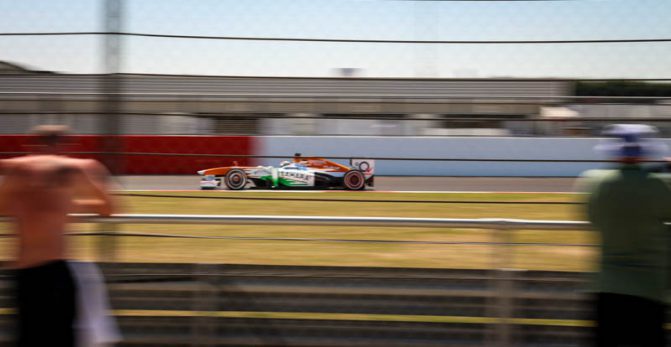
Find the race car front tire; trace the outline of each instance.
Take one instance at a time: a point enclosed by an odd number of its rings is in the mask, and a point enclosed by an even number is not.
[[[224,180],[226,187],[230,190],[241,190],[245,188],[247,184],[248,179],[246,174],[243,170],[239,169],[231,169],[226,175]]]
[[[343,178],[343,184],[346,190],[361,190],[365,188],[366,183],[364,174],[360,171],[355,170],[351,170],[346,173]]]

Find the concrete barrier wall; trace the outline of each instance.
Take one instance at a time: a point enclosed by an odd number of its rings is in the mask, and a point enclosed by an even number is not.
[[[381,137],[355,136],[351,137],[305,136],[300,137],[282,136],[265,136],[256,138],[257,155],[289,155],[298,152],[306,156],[367,157],[434,158],[491,159],[545,159],[568,160],[602,160],[607,158],[592,149],[601,139],[587,138],[529,138],[495,137],[482,138],[472,137]],[[583,170],[606,167],[604,163],[537,163],[515,162],[450,162],[428,161],[402,161],[386,160],[376,162],[376,175],[439,176],[539,176],[566,177],[578,176]],[[258,162],[264,165],[277,165],[280,159],[263,159]],[[671,139],[665,139],[664,141],[671,148]]]
[[[230,136],[139,136],[126,135],[122,137],[125,152],[257,155],[262,156],[290,156],[294,153],[301,153],[306,156],[378,158],[397,158],[504,159],[589,160],[601,160],[606,158],[592,149],[601,139],[579,138],[448,137],[342,136],[262,136],[256,137]],[[423,161],[379,160],[376,164],[377,175],[405,176],[480,176],[573,177],[588,169],[605,167],[604,163],[564,163]],[[202,156],[184,157],[141,155],[129,155],[124,158],[124,174],[194,174],[198,170],[211,167],[232,165],[235,159],[241,164],[278,165],[281,159],[276,158],[249,160],[242,158],[223,158]],[[1,152],[14,152],[26,150],[31,137],[19,135],[1,135],[0,140]],[[72,151],[100,151],[100,136],[73,136]],[[665,143],[671,148],[671,139],[664,139]],[[344,163],[348,160],[338,160]]]

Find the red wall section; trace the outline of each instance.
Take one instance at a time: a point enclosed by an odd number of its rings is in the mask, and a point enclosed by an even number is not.
[[[250,165],[252,160],[247,158],[194,156],[130,155],[134,153],[207,154],[218,154],[247,155],[254,154],[254,142],[253,137],[241,136],[161,136],[121,135],[123,152],[130,153],[123,155],[121,174],[194,174],[199,170],[212,167],[232,165],[234,159],[241,165]],[[22,152],[29,151],[32,144],[31,136],[21,135],[1,135],[0,140],[0,157],[7,157],[15,155],[2,154],[8,152]],[[71,144],[66,149],[71,152],[96,152],[101,151],[102,136],[92,135],[75,135],[70,137]],[[78,157],[86,157],[100,160],[100,155],[72,155]]]
[[[18,154],[5,154],[8,152],[31,152],[35,145],[33,136],[23,135],[0,135],[0,158],[5,158],[15,156]],[[73,135],[68,137],[67,144],[65,147],[65,151],[70,152],[96,152],[101,150],[100,146],[102,142],[102,136]],[[99,156],[95,155],[72,155],[73,157],[86,158],[92,158],[99,159]]]
[[[242,136],[122,136],[124,152],[167,153],[192,154],[218,154],[248,155],[253,154],[252,143],[252,137]],[[234,160],[238,161],[239,165],[249,165],[251,161],[247,158],[233,158],[198,156],[193,157],[133,155],[124,157],[124,173],[129,174],[194,174],[199,170],[207,168],[232,165]]]

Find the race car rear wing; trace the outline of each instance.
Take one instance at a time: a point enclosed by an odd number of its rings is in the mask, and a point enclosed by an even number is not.
[[[373,177],[375,172],[375,160],[367,159],[350,159],[350,166],[363,172],[366,179]]]

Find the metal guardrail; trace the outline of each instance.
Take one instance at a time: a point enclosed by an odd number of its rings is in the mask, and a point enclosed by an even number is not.
[[[74,222],[124,224],[211,224],[264,225],[309,225],[354,226],[416,227],[430,227],[490,229],[522,229],[545,230],[588,230],[589,222],[576,221],[532,220],[496,218],[470,219],[446,218],[418,218],[396,217],[348,217],[326,216],[291,216],[257,215],[184,215],[162,214],[119,214],[108,217],[99,217],[94,215],[80,214],[73,214]],[[1,222],[7,219],[0,219]]]
[[[149,234],[137,234],[117,233],[119,224],[216,225],[254,225],[355,226],[378,227],[415,227],[438,228],[491,229],[495,239],[487,243],[497,246],[493,248],[494,267],[498,269],[491,281],[496,294],[492,299],[492,312],[487,316],[498,322],[493,328],[493,335],[498,346],[512,346],[514,338],[513,334],[515,322],[514,317],[516,290],[514,283],[514,275],[507,270],[512,267],[513,253],[511,249],[515,245],[512,230],[589,230],[589,223],[580,221],[529,220],[495,218],[473,219],[441,218],[372,217],[303,216],[243,215],[179,215],[157,214],[121,214],[105,217],[83,214],[71,215],[73,222],[90,223],[100,223],[104,231],[95,235],[105,235],[106,241],[100,243],[99,253],[102,260],[114,259],[115,243],[113,239],[119,236],[136,237],[153,236]],[[179,235],[162,235],[162,237],[179,237]],[[4,218],[0,222],[9,220]]]

